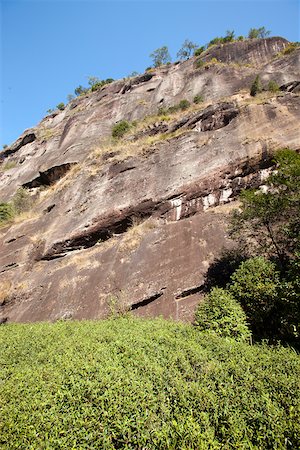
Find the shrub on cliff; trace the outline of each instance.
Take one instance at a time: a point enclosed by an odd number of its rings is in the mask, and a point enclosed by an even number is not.
[[[250,91],[250,95],[253,96],[257,95],[257,94],[262,92],[263,89],[259,75],[257,75],[252,85],[251,86]]]
[[[197,308],[195,315],[195,324],[200,331],[206,331],[213,332],[222,337],[230,337],[240,341],[249,341],[251,335],[246,322],[246,316],[241,306],[230,293],[223,289],[219,288],[214,288],[204,299]]]
[[[55,107],[58,109],[62,111],[65,109],[65,104],[62,102],[61,102]]]
[[[270,80],[268,84],[268,91],[271,92],[275,93],[279,91],[279,86],[274,80]]]
[[[249,39],[262,38],[260,39],[265,38],[270,35],[271,32],[269,31],[263,26],[264,27],[256,28],[252,28],[249,30],[248,37]]]
[[[129,122],[125,120],[123,120],[114,125],[112,129],[112,137],[116,139],[120,139],[122,137],[129,131],[130,127],[131,127]]]
[[[12,218],[14,214],[14,211],[12,205],[9,203],[0,203],[0,224],[2,224],[6,222]]]

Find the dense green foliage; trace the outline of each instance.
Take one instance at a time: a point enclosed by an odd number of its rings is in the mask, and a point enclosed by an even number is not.
[[[267,257],[274,257],[278,259],[280,265],[284,266],[286,261],[294,258],[300,249],[300,155],[294,151],[287,149],[282,149],[275,155],[276,170],[269,178],[266,183],[268,187],[267,192],[256,189],[251,189],[243,191],[241,195],[242,206],[240,211],[235,212],[232,219],[232,224],[231,235],[239,239],[240,245],[244,246],[251,255],[261,254]]]
[[[247,315],[247,317],[255,333],[261,336],[267,337],[274,328],[275,323],[272,323],[276,317],[275,311],[277,306],[279,295],[280,275],[276,268],[275,264],[261,257],[254,257],[242,262],[240,266],[234,273],[231,278],[231,282],[229,286],[229,291],[233,296],[243,307]]]
[[[246,314],[255,338],[267,338],[272,341],[281,340],[299,348],[300,324],[300,274],[299,267],[300,259],[293,261],[289,266],[289,270],[280,272],[274,263],[262,257],[254,257],[242,262],[240,266],[234,273],[228,286],[228,290],[233,296],[242,306]]]
[[[160,320],[143,320],[124,318],[99,322],[58,322],[54,324],[8,325],[0,329],[1,388],[0,393],[0,446],[3,450],[26,449],[195,449],[199,450],[236,449],[278,450],[299,448],[300,442],[299,389],[300,363],[298,355],[287,349],[256,346],[201,333],[191,326]]]
[[[124,136],[131,126],[129,122],[124,120],[123,120],[114,125],[112,129],[112,137],[118,139]]]
[[[238,241],[241,254],[252,258],[242,263],[232,277],[228,289],[232,294],[242,305],[246,313],[254,334],[258,338],[279,339],[294,346],[299,348],[300,326],[300,186],[300,155],[288,148],[278,151],[275,157],[276,169],[266,182],[267,190],[252,189],[244,191],[241,196],[242,204],[240,210],[234,213],[231,223],[231,235]]]
[[[233,339],[249,342],[251,334],[247,326],[246,320],[246,316],[241,306],[230,293],[220,288],[214,288],[198,306],[195,315],[195,323],[200,331],[206,331],[213,332],[221,336],[235,338]]]

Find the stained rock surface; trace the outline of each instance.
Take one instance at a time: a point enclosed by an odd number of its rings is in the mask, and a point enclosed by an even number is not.
[[[101,318],[108,314],[129,309],[136,314],[146,316],[161,315],[183,320],[192,320],[194,307],[201,299],[207,270],[223,249],[233,245],[227,234],[228,212],[238,205],[236,201],[241,188],[261,186],[272,169],[272,156],[277,149],[284,147],[300,150],[299,127],[299,49],[287,55],[280,54],[288,44],[284,38],[249,40],[214,47],[204,54],[201,68],[197,58],[156,69],[125,81],[116,81],[100,90],[75,99],[65,109],[47,116],[34,128],[26,131],[16,142],[0,154],[0,202],[12,201],[21,186],[27,190],[31,200],[31,209],[0,229],[0,320],[26,322],[43,320]],[[258,73],[265,87],[273,79],[282,89],[277,93],[265,93],[252,99],[249,94],[250,85]],[[112,127],[120,120],[136,121],[129,133],[116,143],[111,140]],[[167,109],[184,99],[192,103],[188,109],[170,114]],[[193,104],[195,95],[203,96],[203,103]]]

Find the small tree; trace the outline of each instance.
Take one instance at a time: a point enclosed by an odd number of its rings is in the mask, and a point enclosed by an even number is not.
[[[68,102],[70,102],[76,97],[72,94],[68,94],[67,97]]]
[[[252,85],[251,84],[250,94],[251,96],[255,96],[256,94],[261,93],[263,89],[259,75],[257,75]]]
[[[187,39],[186,39],[182,45],[181,49],[178,51],[177,56],[179,59],[184,60],[188,59],[196,49],[197,49],[198,45]]]
[[[266,30],[266,28],[265,27],[262,27],[258,28],[252,28],[249,30],[248,37],[250,39],[261,38],[265,38],[270,35],[270,31]]]
[[[230,31],[231,30],[227,30],[226,35],[223,39],[224,44],[225,43],[234,41],[235,37],[235,33],[234,30]]]
[[[268,192],[263,192],[258,189],[249,189],[242,192],[240,198],[242,203],[241,209],[233,214],[231,221],[231,236],[239,241],[241,247],[247,249],[248,254],[265,256],[275,258],[283,270],[287,261],[293,259],[295,254],[300,251],[300,155],[295,151],[288,149],[282,149],[275,155],[276,171],[267,179]]]
[[[88,91],[88,89],[83,87],[84,86],[79,85],[74,91],[75,95],[78,96],[86,94]]]
[[[197,308],[195,315],[195,324],[200,331],[211,331],[221,336],[234,338],[241,341],[249,340],[251,334],[247,326],[245,313],[239,303],[235,300],[231,294],[223,289],[218,288],[214,288],[204,299]]]
[[[171,61],[171,57],[169,53],[167,45],[162,47],[157,49],[150,54],[150,58],[154,59],[153,60],[154,67],[158,67]]]

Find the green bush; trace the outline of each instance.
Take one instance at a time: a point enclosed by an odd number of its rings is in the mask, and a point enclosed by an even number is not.
[[[190,107],[190,102],[188,100],[184,99],[177,104],[168,108],[166,112],[173,113],[181,110],[182,112]]]
[[[197,94],[194,98],[193,100],[195,104],[198,104],[203,102],[204,100],[202,95],[201,94]]]
[[[123,120],[114,125],[112,129],[112,137],[118,139],[119,139],[125,135],[129,130],[131,126],[129,122],[124,120]]]
[[[252,85],[251,84],[250,95],[253,96],[254,96],[258,94],[259,93],[261,93],[263,89],[259,75],[257,75]]]
[[[209,294],[205,296],[204,301],[198,305],[195,315],[195,324],[200,331],[211,331],[223,337],[230,337],[242,341],[249,341],[251,334],[246,323],[246,316],[241,306],[233,297],[230,293],[220,288],[214,288]]]
[[[194,56],[200,56],[205,50],[205,46],[200,46],[202,47],[197,48],[194,53]]]
[[[185,110],[189,108],[190,106],[190,102],[188,100],[184,99],[180,101],[178,105],[178,109],[181,110]]]
[[[14,211],[12,205],[9,203],[0,203],[0,224],[2,224],[8,221],[13,218],[14,214]]]
[[[268,84],[268,91],[276,93],[277,92],[280,90],[279,87],[279,86],[275,81],[271,80],[270,80]]]
[[[300,358],[294,351],[280,347],[254,346],[198,332],[193,326],[168,321],[124,318],[114,320],[83,322],[64,322],[37,324],[10,324],[0,328],[1,387],[0,392],[0,447],[4,450],[27,449],[152,449],[213,450],[230,449],[284,450],[300,448],[300,395],[299,384]]]
[[[59,103],[56,107],[58,109],[62,111],[65,109],[65,104],[63,102]]]
[[[262,257],[254,257],[242,262],[239,268],[232,274],[229,290],[233,296],[242,306],[245,312],[255,334],[264,337],[270,336],[270,331],[278,326],[277,321],[277,316],[276,311],[279,299],[280,275],[276,268],[275,264]]]

